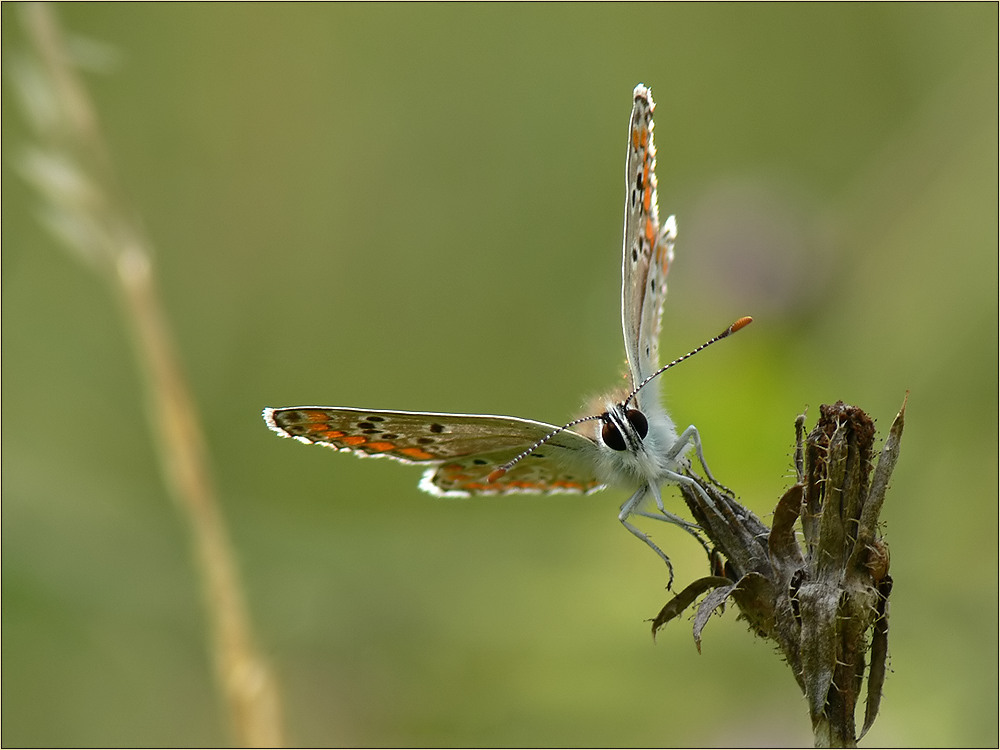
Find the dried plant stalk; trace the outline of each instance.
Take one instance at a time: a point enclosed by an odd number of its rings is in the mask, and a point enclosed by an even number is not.
[[[905,410],[905,400],[886,440],[876,468],[872,471],[874,424],[861,409],[841,403],[822,407],[819,422],[802,444],[804,416],[796,420],[798,480],[777,503],[771,529],[721,489],[698,480],[715,502],[710,506],[699,493],[682,485],[685,501],[713,547],[710,554],[711,575],[693,582],[666,605],[653,622],[653,633],[680,614],[701,592],[710,591],[696,609],[693,638],[700,649],[702,631],[713,611],[731,597],[756,634],[777,642],[808,702],[816,747],[852,747],[870,729],[878,712],[888,659],[888,599],[891,589],[888,547],[876,530],[887,487],[899,453]],[[855,712],[867,670],[867,692],[864,723],[860,735],[856,735]],[[801,520],[802,544],[796,538],[795,523]]]
[[[207,453],[195,406],[179,364],[155,285],[149,244],[117,193],[110,162],[96,117],[70,59],[68,48],[49,7],[44,4],[24,5],[24,19],[34,55],[15,61],[14,83],[18,84],[29,120],[37,132],[38,144],[29,150],[24,161],[24,174],[42,193],[44,217],[71,250],[106,277],[120,297],[144,379],[161,466],[170,491],[190,529],[210,625],[210,648],[237,745],[274,747],[282,743],[281,713],[278,689],[270,668],[256,649],[234,559],[210,474]]]

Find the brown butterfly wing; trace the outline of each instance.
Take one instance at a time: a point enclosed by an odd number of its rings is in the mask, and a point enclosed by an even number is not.
[[[371,410],[346,407],[310,407],[264,409],[264,418],[270,428],[281,436],[367,457],[388,457],[401,462],[430,465],[420,483],[420,488],[437,495],[460,496],[522,492],[590,492],[603,486],[595,472],[596,444],[587,437],[568,430],[561,432],[494,482],[488,482],[487,477],[496,467],[505,463],[557,428],[550,424],[505,416]]]

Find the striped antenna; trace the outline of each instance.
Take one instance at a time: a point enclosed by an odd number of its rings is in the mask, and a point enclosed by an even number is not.
[[[642,381],[621,403],[625,406],[634,398],[641,389],[656,377],[670,368],[691,357],[716,342],[732,334],[750,324],[753,319],[747,315],[736,321],[720,334],[710,339],[693,350],[665,365]],[[527,449],[493,471],[487,477],[487,482],[492,483],[506,474],[513,466],[536,450],[542,445],[565,430],[585,422],[604,418],[603,414],[577,419],[566,424],[549,433]]]
[[[595,415],[574,420],[554,430],[539,440],[527,449],[506,463],[496,469],[488,475],[487,482],[492,483],[501,477],[518,462],[532,453],[545,443],[562,432],[579,424],[601,418],[603,415]]]
[[[624,405],[628,404],[638,393],[642,388],[655,378],[670,368],[684,361],[720,340],[725,338],[750,324],[754,320],[749,316],[744,316],[733,323],[721,333],[705,342],[688,353],[668,363],[646,378],[639,384],[634,389],[622,403]]]

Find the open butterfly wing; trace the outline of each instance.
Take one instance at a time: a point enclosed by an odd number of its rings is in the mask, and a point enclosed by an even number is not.
[[[655,168],[656,163],[653,136],[653,101],[649,89],[640,83],[634,90],[633,109],[630,120],[626,170],[626,194],[622,281],[622,321],[624,340],[633,386],[637,385],[659,367],[658,346],[662,309],[666,294],[666,277],[673,258],[673,248],[676,236],[676,225],[673,215],[660,227],[658,215]]]
[[[568,430],[561,432],[494,482],[487,482],[487,477],[496,467],[505,463],[557,428],[547,423],[505,416],[371,410],[346,407],[294,407],[264,410],[264,418],[270,428],[282,436],[367,457],[388,457],[401,462],[429,465],[420,484],[421,489],[436,495],[459,496],[521,492],[590,492],[603,486],[594,473],[596,445],[589,438]]]

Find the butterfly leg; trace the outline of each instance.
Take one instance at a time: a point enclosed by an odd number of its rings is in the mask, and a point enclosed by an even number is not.
[[[700,530],[699,526],[676,515],[666,510],[661,496],[660,489],[657,485],[650,485],[648,489],[652,493],[659,514],[655,514],[638,507],[632,509],[633,514],[668,522],[681,527],[690,532]]]
[[[667,566],[669,571],[668,590],[672,587],[674,576],[672,564],[668,556],[651,540],[649,536],[627,521],[631,515],[649,515],[639,507],[649,491],[650,486],[646,485],[638,490],[621,506],[619,519],[623,526],[657,553]],[[659,504],[662,505],[662,499]]]
[[[736,494],[717,480],[711,472],[705,459],[699,433],[695,425],[691,425],[679,435],[677,440],[668,452],[667,457],[674,460],[689,446],[693,446],[699,461],[704,470],[707,477],[711,482],[731,495]],[[707,494],[701,491],[702,496],[708,501],[710,506],[714,507],[714,503],[708,498]]]
[[[699,526],[670,512],[665,509],[658,486],[650,485],[659,514],[655,514],[640,508],[633,509],[633,514],[639,515],[661,521],[665,521],[680,527],[691,535],[710,553],[710,549],[704,539],[698,532],[701,530]],[[693,480],[683,475],[676,475],[693,484],[698,491],[702,491]]]

